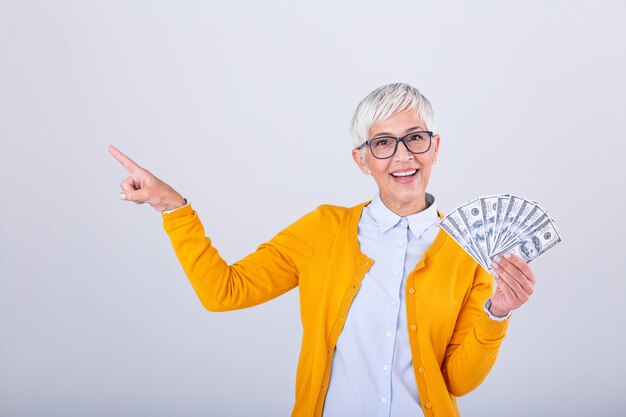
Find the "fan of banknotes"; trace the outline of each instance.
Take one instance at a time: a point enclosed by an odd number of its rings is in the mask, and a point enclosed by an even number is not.
[[[496,256],[506,253],[513,253],[528,262],[532,261],[560,242],[561,238],[552,219],[545,210],[536,203],[515,195],[504,194],[477,198],[460,206],[443,218],[439,224],[450,236],[488,272],[492,272],[491,264]]]

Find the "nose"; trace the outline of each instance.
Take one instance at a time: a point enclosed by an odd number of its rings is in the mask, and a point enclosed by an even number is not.
[[[409,151],[407,145],[403,142],[405,141],[402,141],[398,144],[396,152],[394,156],[394,160],[401,161],[410,160],[414,159],[414,154]]]

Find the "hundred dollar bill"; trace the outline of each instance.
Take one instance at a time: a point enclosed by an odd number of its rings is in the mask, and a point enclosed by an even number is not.
[[[515,236],[515,240],[495,249],[499,252],[506,248],[511,246],[519,242],[523,236],[532,234],[539,228],[547,221],[551,220],[548,214],[544,212],[543,214],[536,218],[534,220],[527,228],[517,235]]]
[[[534,205],[533,203],[527,200],[520,197],[515,196],[516,201],[521,202],[518,209],[511,220],[511,222],[506,230],[499,237],[499,242],[498,246],[503,247],[515,240],[516,236],[516,230],[520,224],[526,217],[532,209]]]
[[[527,234],[529,227],[545,214],[545,212],[538,204],[533,202],[526,206],[526,214],[522,216],[518,216],[510,229],[506,240],[502,242],[501,246],[503,247],[515,242],[522,235]]]
[[[480,199],[475,199],[457,208],[456,210],[461,218],[465,227],[469,231],[471,239],[478,250],[481,257],[486,261],[489,255],[485,238],[482,209]]]
[[[484,268],[487,269],[484,264],[484,260],[478,256],[473,248],[473,246],[468,243],[469,235],[466,231],[461,231],[460,227],[456,221],[446,216],[439,222],[439,226],[451,236],[472,258]]]
[[[449,215],[440,220],[439,226],[443,228],[446,232],[476,260],[479,262],[483,262],[481,258],[479,258],[473,246],[469,241],[469,234],[465,229],[461,229],[458,223]]]
[[[477,258],[482,262],[478,262],[483,266],[483,268],[489,272],[491,272],[490,265],[488,261],[488,257],[484,254],[480,246],[473,238],[472,233],[468,227],[466,226],[460,211],[456,211],[450,214],[450,219],[453,224],[467,236],[467,241],[476,254]]]
[[[477,198],[459,206],[455,210],[440,221],[440,226],[462,246],[464,250],[488,272],[492,272],[491,265],[494,257],[503,253],[512,252],[529,262],[561,241],[561,237],[558,232],[553,220],[537,203],[512,194],[505,194]]]
[[[547,219],[550,219],[550,215],[543,209],[538,206],[536,211],[530,215],[519,225],[517,233],[518,237],[529,234]]]
[[[473,241],[472,236],[470,232],[465,225],[458,210],[456,210],[447,216],[451,225],[456,229],[468,246],[473,252],[477,261],[487,270],[491,270],[488,264],[488,259],[482,255],[482,253],[475,242]]]
[[[491,258],[491,262],[497,256],[506,253],[511,253],[518,256],[529,263],[553,247],[562,240],[552,220],[547,218],[533,233],[524,236],[516,243],[495,254]]]
[[[514,218],[518,211],[520,207],[525,200],[519,197],[514,195],[510,195],[507,205],[506,210],[502,218],[499,232],[496,243],[496,250],[498,250],[508,231],[508,230],[512,223]]]
[[[494,229],[494,233],[492,247],[492,253],[494,249],[495,249],[502,223],[503,218],[510,195],[509,194],[506,194],[498,196],[496,204],[495,223]]]
[[[495,235],[496,217],[496,212],[498,196],[488,196],[480,198],[481,208],[483,219],[483,225],[486,245],[488,254],[491,255],[495,243],[494,239]]]

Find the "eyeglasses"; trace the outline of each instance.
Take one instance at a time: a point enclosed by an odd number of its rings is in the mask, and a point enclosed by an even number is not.
[[[402,137],[384,136],[376,137],[368,140],[356,149],[361,149],[367,145],[370,149],[374,157],[378,159],[386,159],[391,157],[396,153],[399,142],[403,143],[409,152],[416,154],[421,154],[427,152],[431,147],[433,132],[431,131],[414,131]]]

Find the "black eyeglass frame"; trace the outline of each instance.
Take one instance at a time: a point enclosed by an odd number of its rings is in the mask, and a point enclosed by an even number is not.
[[[413,154],[422,154],[428,152],[432,146],[432,138],[434,134],[432,131],[414,131],[402,137],[384,136],[380,136],[367,140],[362,144],[356,148],[360,150],[367,145],[371,152],[373,156],[377,159],[387,159],[393,157],[397,151],[399,142],[402,142],[408,151]],[[386,157],[377,157],[371,147],[371,143],[375,140],[379,139],[392,139],[396,141],[395,145],[394,150],[390,156]],[[429,143],[428,147],[425,151],[421,152],[414,152],[410,150],[406,142],[406,138],[412,135],[418,134],[421,133],[427,133],[429,137]]]

